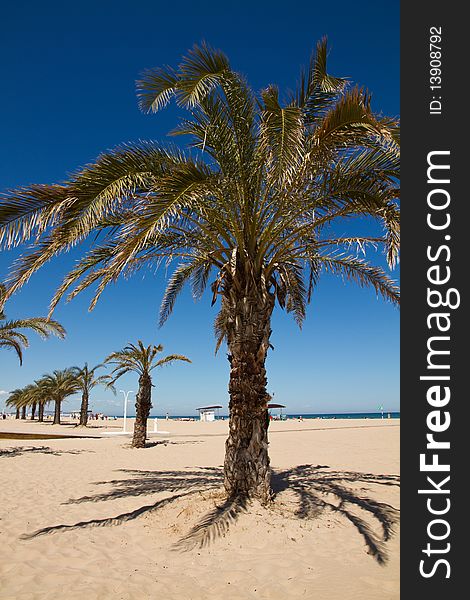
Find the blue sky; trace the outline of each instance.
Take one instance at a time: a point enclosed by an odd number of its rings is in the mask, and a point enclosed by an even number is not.
[[[2,74],[0,158],[0,188],[59,181],[104,150],[122,142],[140,139],[163,139],[176,123],[177,110],[172,108],[151,117],[138,112],[133,83],[143,69],[165,64],[176,65],[188,48],[202,40],[225,51],[234,68],[244,73],[255,90],[274,82],[282,89],[294,89],[301,64],[306,64],[317,39],[327,34],[330,46],[329,70],[333,74],[347,77],[373,92],[373,109],[394,116],[399,114],[399,2],[362,1],[359,5],[342,0],[333,3],[225,2],[110,1],[66,3],[45,0],[41,3],[20,1],[2,8],[0,65]],[[181,297],[172,316],[162,329],[157,329],[157,315],[166,273],[146,273],[108,289],[92,314],[87,311],[89,293],[60,306],[54,315],[68,330],[66,341],[33,339],[20,368],[14,353],[2,352],[0,362],[0,390],[7,391],[26,384],[48,371],[85,363],[97,364],[109,353],[136,339],[164,344],[165,353],[183,353],[194,363],[168,366],[156,372],[152,414],[193,414],[197,405],[219,403],[227,407],[228,364],[223,350],[215,357],[212,325],[216,312],[206,297],[196,305],[187,291]],[[276,309],[273,319],[272,351],[268,359],[268,391],[291,412],[375,411],[382,404],[387,411],[399,409],[399,312],[368,291],[325,275],[318,286],[301,332],[290,317]],[[76,250],[53,261],[6,305],[9,318],[45,314],[53,291],[77,255]],[[122,414],[122,399],[96,388],[91,407],[112,414]],[[17,251],[0,254],[0,278],[4,277]],[[123,377],[117,389],[136,390],[136,376]],[[68,408],[77,408],[79,399],[69,399]],[[0,408],[7,396],[0,394]]]

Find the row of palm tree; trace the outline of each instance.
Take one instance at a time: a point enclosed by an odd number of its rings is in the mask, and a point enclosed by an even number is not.
[[[76,375],[76,368],[69,368],[62,370],[55,370],[50,374],[46,374],[35,382],[14,390],[10,394],[6,402],[7,406],[16,408],[16,417],[19,418],[20,409],[22,414],[21,418],[26,418],[26,409],[31,407],[31,420],[35,417],[36,407],[38,410],[38,419],[41,423],[44,419],[44,410],[46,405],[53,401],[55,406],[53,424],[60,424],[60,417],[62,402],[69,396],[79,391],[79,381]]]
[[[174,266],[161,306],[160,323],[166,322],[184,285],[190,282],[195,298],[201,298],[211,279],[212,304],[220,303],[215,323],[217,346],[226,341],[230,366],[230,424],[224,464],[224,484],[228,497],[257,497],[266,502],[271,496],[266,412],[268,399],[265,363],[270,346],[271,320],[276,301],[301,324],[320,277],[325,271],[370,288],[394,305],[399,303],[399,289],[384,269],[370,262],[372,248],[382,247],[390,268],[397,262],[399,249],[399,121],[373,112],[370,94],[327,72],[327,40],[321,40],[295,92],[283,98],[274,84],[256,94],[223,53],[204,44],[194,47],[176,68],[165,67],[147,71],[138,83],[139,106],[145,113],[157,113],[173,99],[188,112],[172,134],[189,136],[189,149],[150,141],[125,144],[103,154],[60,184],[28,186],[6,192],[0,205],[0,241],[6,249],[33,242],[31,246],[13,266],[7,291],[8,298],[48,261],[70,249],[83,249],[82,259],[68,273],[51,300],[51,312],[65,295],[69,300],[92,285],[95,291],[91,309],[108,285],[147,266],[153,271]],[[378,235],[342,235],[346,225],[360,224],[364,218],[383,227]],[[90,247],[80,243],[89,238],[100,240]]]
[[[100,384],[115,393],[114,383],[126,373],[133,372],[139,374],[139,385],[136,397],[136,414],[132,446],[139,448],[145,447],[147,435],[147,422],[151,409],[152,371],[157,368],[178,361],[191,362],[186,356],[174,354],[158,359],[157,355],[163,351],[163,345],[153,345],[145,346],[140,339],[136,345],[130,344],[121,350],[110,354],[103,363],[90,368],[86,362],[83,368],[73,367],[54,371],[50,374],[46,374],[33,383],[21,388],[13,390],[6,401],[7,406],[16,408],[16,418],[26,418],[26,408],[31,408],[31,420],[35,417],[36,409],[38,409],[38,419],[41,423],[44,419],[44,408],[49,402],[54,402],[54,415],[53,424],[60,424],[62,403],[66,398],[81,391],[81,402],[79,426],[87,426],[90,392]],[[113,367],[110,374],[97,374],[98,370],[109,364]]]

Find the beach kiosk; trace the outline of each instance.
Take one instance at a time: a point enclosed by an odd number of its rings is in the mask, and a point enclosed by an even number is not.
[[[285,405],[274,403],[269,403],[267,407],[269,412],[272,409],[279,409],[279,414],[278,419],[281,420],[286,420],[288,416],[283,414],[283,409],[287,408],[286,407]]]
[[[215,421],[219,416],[219,409],[224,408],[220,405],[210,405],[212,406],[200,407],[198,408],[200,421],[209,422]]]

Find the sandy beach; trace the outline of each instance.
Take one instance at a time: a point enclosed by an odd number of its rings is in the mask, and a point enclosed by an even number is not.
[[[69,424],[58,426],[18,420],[0,421],[0,432],[57,433],[76,436],[64,439],[0,439],[1,484],[0,489],[0,598],[4,600],[53,599],[101,599],[144,600],[162,597],[168,600],[317,598],[321,600],[390,600],[399,598],[399,546],[398,523],[399,493],[399,420],[334,420],[274,421],[270,427],[270,452],[276,500],[270,509],[257,504],[246,506],[224,506],[221,492],[222,468],[228,422],[203,423],[159,420],[158,427],[169,434],[151,435],[147,449],[130,449],[130,438],[105,433],[123,427],[120,421],[96,421],[84,430]]]

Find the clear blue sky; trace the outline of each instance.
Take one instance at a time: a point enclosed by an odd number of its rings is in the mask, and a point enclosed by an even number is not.
[[[203,39],[226,52],[234,68],[245,74],[255,90],[275,82],[282,89],[294,89],[301,64],[306,64],[317,39],[328,34],[330,46],[329,71],[366,87],[373,93],[373,109],[389,115],[399,115],[399,1],[326,2],[252,2],[136,1],[19,2],[5,4],[0,25],[0,64],[2,73],[0,159],[0,189],[21,185],[61,181],[73,170],[96,157],[98,153],[122,142],[140,139],[163,139],[176,123],[176,110],[172,108],[151,117],[138,112],[133,83],[143,69],[164,64],[176,65],[185,50]],[[187,291],[180,299],[171,318],[161,330],[157,329],[157,314],[166,275],[146,273],[108,289],[92,314],[87,312],[88,294],[58,308],[55,315],[69,331],[66,341],[41,341],[32,336],[21,368],[14,354],[2,351],[0,362],[0,390],[7,391],[24,385],[48,371],[74,365],[99,363],[107,354],[136,339],[164,344],[165,352],[186,354],[194,363],[168,366],[156,372],[152,414],[193,414],[197,405],[219,403],[227,407],[228,364],[223,350],[215,358],[212,325],[216,310],[207,299],[195,304]],[[325,275],[316,291],[302,332],[288,315],[275,310],[272,340],[275,349],[268,357],[268,390],[292,412],[376,411],[380,404],[387,410],[399,409],[399,312],[368,291]],[[77,254],[64,255],[39,272],[5,307],[9,318],[45,314],[53,291]],[[90,407],[112,414],[122,414],[122,400],[96,388]],[[4,277],[17,251],[0,255],[0,278]],[[117,388],[136,390],[136,376],[123,378]],[[78,399],[70,399],[67,407],[78,408]],[[0,394],[0,408],[6,396]]]

